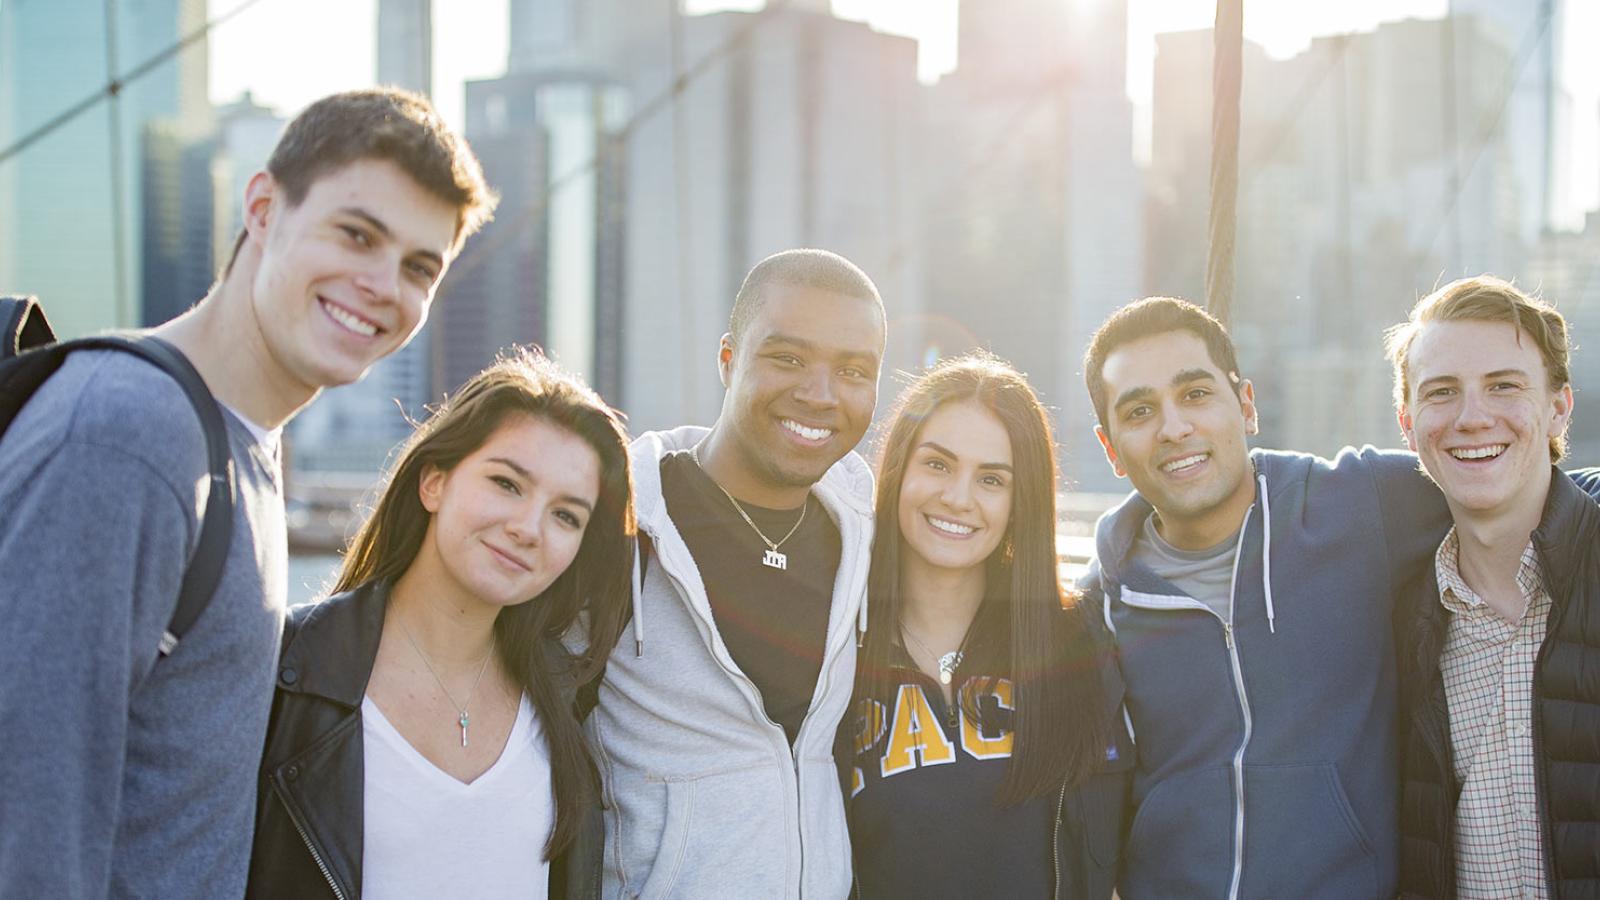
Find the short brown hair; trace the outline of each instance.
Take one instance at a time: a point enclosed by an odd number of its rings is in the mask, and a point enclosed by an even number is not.
[[[1188,301],[1169,297],[1150,297],[1129,303],[1115,311],[1092,335],[1083,363],[1083,376],[1100,425],[1108,430],[1108,396],[1102,370],[1109,355],[1123,345],[1157,335],[1180,330],[1191,332],[1203,342],[1210,358],[1226,378],[1238,397],[1241,383],[1234,345],[1224,326],[1204,309]]]
[[[288,124],[265,168],[282,188],[290,206],[301,204],[316,180],[359,160],[374,159],[395,163],[422,188],[457,208],[455,247],[491,219],[498,198],[487,185],[479,163],[465,140],[446,124],[425,96],[386,86],[329,95],[311,104]],[[224,272],[230,272],[246,237],[242,230]]]
[[[1419,300],[1412,309],[1407,320],[1386,330],[1384,335],[1386,354],[1393,366],[1396,409],[1404,410],[1409,402],[1409,351],[1424,326],[1431,322],[1460,321],[1487,321],[1511,324],[1534,341],[1547,371],[1549,390],[1557,391],[1570,382],[1570,344],[1566,320],[1552,305],[1519,289],[1510,283],[1488,274],[1454,281]],[[1551,435],[1549,447],[1552,462],[1559,462],[1566,454],[1566,435]]]

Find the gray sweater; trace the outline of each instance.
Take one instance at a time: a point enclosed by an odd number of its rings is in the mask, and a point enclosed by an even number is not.
[[[207,480],[204,437],[197,416],[179,386],[161,371],[128,353],[76,352],[31,400],[0,443],[0,753],[0,897],[99,897],[222,898],[242,896],[249,853],[258,763],[266,727],[285,601],[286,545],[278,459],[234,417],[226,415],[238,489],[233,536],[218,592],[171,656],[157,662],[157,642],[173,613],[183,572],[197,539]]]

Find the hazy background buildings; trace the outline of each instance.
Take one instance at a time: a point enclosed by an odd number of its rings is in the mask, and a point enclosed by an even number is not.
[[[1079,488],[1119,490],[1094,440],[1078,362],[1088,334],[1117,304],[1150,293],[1202,296],[1209,175],[1211,35],[1207,30],[1160,33],[1148,72],[1129,62],[1129,22],[1140,0],[967,0],[955,15],[955,68],[931,80],[915,40],[834,16],[827,0],[803,0],[690,15],[644,0],[505,0],[503,18],[477,26],[493,72],[435,99],[453,110],[503,199],[496,220],[471,242],[446,279],[424,335],[358,385],[327,391],[291,428],[295,472],[351,472],[350,483],[368,482],[415,415],[512,341],[541,343],[628,413],[635,430],[713,419],[720,401],[712,350],[742,275],[760,257],[788,246],[821,245],[850,256],[877,280],[889,309],[892,335],[882,406],[899,390],[893,374],[980,345],[1025,369],[1059,421],[1064,473]],[[1600,379],[1600,221],[1573,192],[1600,172],[1600,154],[1572,138],[1600,118],[1592,93],[1579,103],[1560,53],[1581,10],[1559,0],[1440,0],[1438,14],[1318,38],[1288,55],[1246,44],[1234,332],[1263,409],[1262,444],[1330,452],[1347,443],[1398,443],[1377,336],[1432,285],[1489,270],[1544,289],[1576,322],[1579,405],[1573,437],[1578,462],[1600,463],[1600,418],[1582,389]],[[263,164],[287,114],[245,97],[214,107],[207,100],[208,45],[204,39],[0,165],[0,290],[40,293],[65,333],[164,320],[198,299],[234,247],[245,180]],[[120,0],[112,4],[113,59],[108,70],[106,4],[87,0],[0,0],[0,150],[206,21],[204,0]],[[378,0],[361,39],[374,48],[365,81],[436,91],[446,4]],[[1130,97],[1130,73],[1149,82],[1148,134]],[[278,65],[316,65],[284,47]]]

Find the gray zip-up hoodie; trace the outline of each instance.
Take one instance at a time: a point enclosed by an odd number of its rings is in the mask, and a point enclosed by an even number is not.
[[[632,629],[611,655],[588,728],[603,781],[606,835],[603,894],[605,898],[780,898],[822,900],[845,897],[851,886],[850,850],[842,794],[832,752],[835,733],[851,697],[858,625],[863,621],[871,537],[872,474],[862,459],[852,452],[833,466],[813,490],[841,533],[841,549],[822,666],[808,712],[791,751],[784,729],[767,716],[759,690],[735,663],[716,628],[704,585],[688,548],[669,517],[661,488],[660,463],[665,454],[690,448],[708,433],[704,428],[684,427],[641,435],[630,448],[639,526],[654,545],[641,584],[636,563]]]

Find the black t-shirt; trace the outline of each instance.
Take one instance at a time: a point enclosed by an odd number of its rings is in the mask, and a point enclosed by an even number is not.
[[[849,822],[860,895],[867,900],[894,898],[1048,897],[1053,889],[1053,824],[1058,798],[1053,792],[1004,809],[995,802],[1013,749],[1009,707],[1013,701],[1011,681],[998,678],[989,694],[976,698],[982,724],[971,721],[957,703],[949,710],[935,681],[912,669],[908,658],[894,698],[888,704],[862,699],[851,712],[856,728]],[[977,687],[984,679],[966,676],[958,683],[963,690]]]
[[[834,582],[841,552],[841,534],[819,501],[807,494],[805,519],[795,533],[781,544],[781,552],[787,555],[787,569],[781,570],[762,564],[768,546],[736,512],[733,503],[685,451],[664,456],[661,466],[662,486],[668,513],[694,558],[706,590],[718,630],[734,661],[760,691],[768,717],[783,727],[792,745],[810,705],[823,660]],[[742,503],[744,511],[768,537],[778,541],[795,526],[799,510],[771,510]]]

